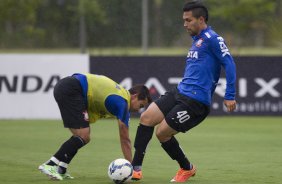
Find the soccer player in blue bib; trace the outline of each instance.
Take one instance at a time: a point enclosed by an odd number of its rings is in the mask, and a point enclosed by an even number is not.
[[[158,125],[156,129],[156,135],[166,153],[174,160],[178,162],[180,168],[170,182],[184,182],[196,174],[196,166],[192,165],[183,151],[180,147],[178,142],[174,135],[180,132],[186,132],[200,123],[206,118],[210,110],[211,100],[220,76],[222,66],[226,73],[226,90],[224,98],[224,103],[229,112],[234,111],[236,107],[235,94],[236,68],[233,59],[222,37],[215,32],[207,25],[208,17],[208,10],[203,4],[196,1],[190,1],[184,5],[183,14],[184,26],[188,33],[192,36],[193,42],[186,59],[186,65],[183,78],[175,90],[167,92],[149,106],[147,110],[141,115],[140,124],[137,130],[134,146],[135,152],[132,164],[134,168],[133,180],[139,180],[143,177],[141,168],[147,146],[152,136],[154,130],[154,126]]]

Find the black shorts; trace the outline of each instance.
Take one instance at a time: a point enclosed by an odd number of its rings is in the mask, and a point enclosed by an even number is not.
[[[155,102],[161,111],[164,115],[166,121],[170,127],[179,132],[185,132],[192,128],[196,126],[206,118],[210,111],[209,106],[208,106],[193,99],[183,95],[179,93],[177,89],[175,88],[174,90],[167,92],[158,99]]]
[[[79,81],[74,77],[68,77],[61,79],[56,85],[54,89],[54,96],[57,103],[59,107],[62,118],[63,119],[64,127],[77,129],[89,127],[89,122],[87,110],[87,104],[84,99],[83,94],[82,88]]]

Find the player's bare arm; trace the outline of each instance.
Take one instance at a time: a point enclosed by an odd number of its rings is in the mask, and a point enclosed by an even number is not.
[[[121,148],[125,159],[129,160],[128,161],[132,162],[132,156],[131,145],[131,141],[129,137],[129,130],[128,128],[122,121],[118,120],[119,131],[120,139]]]

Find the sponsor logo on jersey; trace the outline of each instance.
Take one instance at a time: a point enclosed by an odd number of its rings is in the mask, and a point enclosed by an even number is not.
[[[190,58],[194,59],[198,59],[198,51],[189,51],[187,57]]]
[[[89,121],[89,116],[87,111],[84,111],[83,114],[84,115],[84,119],[85,121]]]
[[[205,35],[209,38],[211,38],[211,35],[207,32],[205,32]]]
[[[204,40],[201,38],[196,42],[196,47],[201,47],[202,44]]]
[[[225,43],[224,44],[224,39],[221,37],[217,37],[217,38],[219,42],[220,48],[222,53],[222,57],[227,56],[225,55],[230,55],[229,51]]]

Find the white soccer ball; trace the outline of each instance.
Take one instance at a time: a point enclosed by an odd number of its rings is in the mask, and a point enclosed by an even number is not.
[[[119,184],[123,183],[130,180],[132,176],[133,172],[133,168],[131,164],[128,160],[121,158],[120,158],[111,162],[108,168],[108,175],[109,177],[114,183]]]

